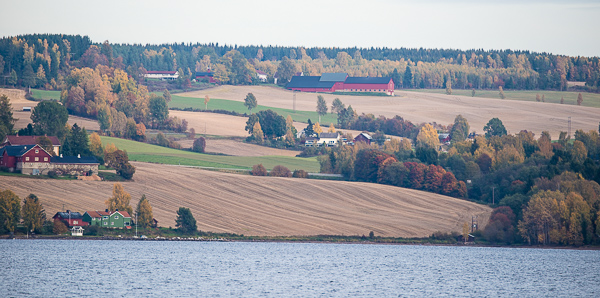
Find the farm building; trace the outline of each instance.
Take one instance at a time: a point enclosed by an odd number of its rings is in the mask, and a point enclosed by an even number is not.
[[[262,82],[267,82],[268,75],[265,72],[258,70],[256,71],[258,80],[260,80]]]
[[[287,89],[295,91],[312,92],[382,92],[388,95],[394,95],[394,83],[391,77],[349,77],[347,73],[325,73],[320,76],[293,76],[289,83],[286,86]]]
[[[88,224],[89,223],[83,221],[83,216],[78,212],[73,212],[69,210],[66,210],[66,212],[58,212],[52,217],[55,223],[56,222],[60,222],[64,223],[67,227],[82,226],[87,226]]]
[[[38,138],[42,137],[44,136],[26,136],[12,135],[8,135],[4,141],[0,145],[0,147],[9,146],[22,146],[32,144],[38,144]],[[59,139],[55,136],[48,136],[52,144],[55,156],[59,154],[59,150],[61,145]]]
[[[217,82],[214,78],[214,73],[213,73],[209,70],[206,72],[196,72],[195,77],[196,80],[198,81],[202,81],[204,80],[210,83],[217,83]]]
[[[145,78],[154,79],[169,80],[173,80],[178,79],[179,75],[178,71],[147,71],[147,72],[144,76]]]
[[[305,146],[308,147],[317,146],[315,147],[324,146],[330,147],[339,145],[340,138],[340,134],[336,132],[334,133],[322,133],[317,137],[307,137],[305,140]]]
[[[361,134],[354,138],[354,143],[363,142],[367,144],[371,144],[372,138],[369,134],[365,133],[361,133]]]
[[[95,157],[64,157],[61,155],[57,157],[46,151],[40,145],[35,145],[3,146],[0,150],[0,167],[6,167],[10,172],[17,171],[29,175],[46,175],[53,170],[65,174],[72,174],[85,175],[90,172],[97,175],[99,163]]]

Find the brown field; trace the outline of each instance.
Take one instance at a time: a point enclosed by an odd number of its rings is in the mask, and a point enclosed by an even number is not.
[[[329,105],[337,96],[347,105],[351,105],[360,113],[369,113],[391,117],[399,115],[414,123],[433,122],[444,124],[452,123],[456,115],[461,114],[468,119],[472,130],[482,134],[484,125],[492,118],[497,117],[501,119],[509,132],[513,134],[523,130],[533,131],[538,137],[542,131],[548,130],[553,138],[557,138],[560,131],[567,131],[567,118],[572,117],[572,134],[576,129],[591,130],[596,130],[600,121],[600,108],[578,106],[472,97],[404,91],[396,90],[396,96],[390,97],[357,96],[326,94],[322,94]],[[262,105],[283,108],[292,108],[290,104],[293,92],[274,87],[256,86],[220,86],[212,89],[180,94],[181,96],[202,97],[207,94],[212,97],[239,101],[243,101],[247,93],[251,92],[257,97],[258,103]],[[296,96],[296,108],[300,110],[314,111],[316,104],[316,94],[299,92]]]
[[[5,94],[9,97],[13,110],[13,117],[18,119],[15,125],[15,129],[20,129],[26,127],[28,123],[32,122],[30,118],[31,113],[22,111],[23,107],[34,107],[39,103],[37,102],[28,100],[24,97],[26,93],[22,90],[14,89],[4,89],[0,88],[0,94]],[[71,115],[70,114],[67,122],[70,126],[76,123],[81,127],[83,127],[89,130],[100,130],[99,125],[97,121],[89,119]]]
[[[461,200],[430,193],[376,184],[351,182],[245,176],[182,167],[140,163],[134,163],[137,169],[134,182],[124,183],[124,187],[133,197],[130,205],[135,206],[142,194],[146,194],[153,207],[154,216],[162,227],[175,226],[176,209],[181,206],[190,208],[198,223],[198,228],[204,231],[237,233],[247,235],[315,235],[324,234],[347,235],[362,235],[374,231],[375,235],[405,237],[426,237],[437,231],[461,231],[464,222],[470,222],[472,215],[478,215],[481,228],[487,223],[491,211],[489,207]],[[49,218],[63,208],[77,211],[96,210],[104,209],[104,201],[111,195],[113,183],[109,182],[83,181],[45,180],[0,176],[0,189],[12,189],[21,199],[32,192],[40,197]]]
[[[299,154],[300,151],[287,150],[267,147],[241,142],[243,141],[224,139],[207,139],[205,151],[209,153],[218,153],[235,156],[270,156],[274,155],[281,156],[289,156],[293,157]],[[183,148],[191,148],[193,144],[192,140],[188,139],[177,141],[177,143],[181,144]]]

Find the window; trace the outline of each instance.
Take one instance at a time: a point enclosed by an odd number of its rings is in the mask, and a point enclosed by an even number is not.
[[[104,221],[105,220],[108,219],[108,216],[103,216]]]
[[[48,161],[48,157],[44,157],[44,161]]]
[[[39,161],[39,157],[35,157],[35,161]]]
[[[104,225],[107,225],[109,223],[105,222],[104,221]]]
[[[25,160],[28,161],[29,161],[29,157],[26,157]]]
[[[72,224],[78,224],[78,221],[76,220],[72,222],[74,223]]]
[[[114,219],[118,219],[120,217],[116,216],[115,215]]]
[[[35,152],[36,154],[39,153],[39,149],[36,149]]]
[[[114,225],[114,222],[111,222],[111,225]]]
[[[125,227],[126,226],[129,226],[129,222],[124,222]]]

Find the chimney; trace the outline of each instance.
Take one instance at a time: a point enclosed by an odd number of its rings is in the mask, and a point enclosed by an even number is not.
[[[105,212],[109,212],[109,209],[105,209]]]
[[[77,158],[80,158],[80,154],[79,155],[78,153]]]
[[[71,211],[70,210],[66,210],[66,213],[71,213]]]
[[[63,156],[64,155],[60,154],[60,158],[63,158]]]
[[[117,211],[119,211],[119,209],[114,210]]]

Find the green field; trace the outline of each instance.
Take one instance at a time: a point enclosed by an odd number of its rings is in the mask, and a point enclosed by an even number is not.
[[[575,105],[577,104],[577,97],[580,92],[582,94],[583,98],[582,106],[593,107],[600,108],[600,94],[583,92],[557,91],[531,90],[533,91],[519,91],[505,90],[505,99],[510,100],[529,101],[536,102],[536,94],[543,95],[545,96],[545,103],[560,103],[561,97],[564,97],[564,104]],[[498,90],[475,90],[475,97],[491,98],[500,99]],[[397,91],[409,91],[427,93],[445,94],[445,89],[403,89]],[[454,89],[452,91],[452,95],[467,96],[471,96],[472,90]]]
[[[47,100],[51,99],[56,100],[60,100],[60,91],[41,90],[37,89],[32,89],[33,96],[35,99],[42,100]]]
[[[267,169],[271,169],[277,165],[283,165],[291,170],[298,169],[302,169],[309,172],[319,172],[320,167],[319,163],[315,157],[309,158],[304,158],[280,156],[247,157],[235,156],[226,156],[203,154],[182,150],[173,149],[124,139],[102,136],[101,138],[104,145],[111,143],[115,144],[117,148],[127,151],[130,160],[135,161],[177,165],[183,165],[220,168],[229,169],[251,169],[253,165],[262,163]]]
[[[270,109],[274,111],[285,118],[289,115],[291,115],[293,120],[306,123],[309,118],[313,123],[318,121],[319,117],[316,111],[295,111],[288,109],[276,108],[259,105],[251,112],[258,112],[258,111]],[[249,113],[248,109],[245,107],[243,102],[215,98],[211,98],[207,108],[210,110],[219,110],[234,111],[238,113]],[[198,98],[184,97],[176,95],[172,95],[172,100],[169,104],[169,107],[174,108],[182,109],[186,108],[201,109],[203,110],[205,107],[203,98]],[[330,123],[337,123],[337,116],[329,113],[321,118],[321,122],[327,126]],[[162,95],[162,93],[157,93],[158,95]]]

